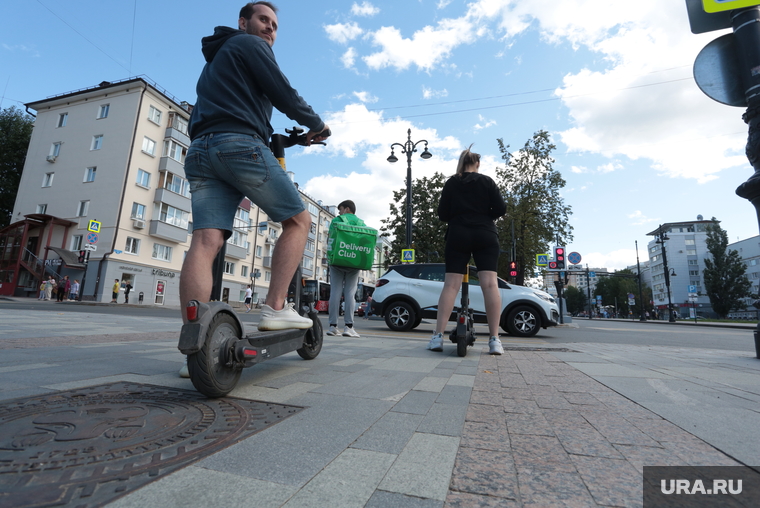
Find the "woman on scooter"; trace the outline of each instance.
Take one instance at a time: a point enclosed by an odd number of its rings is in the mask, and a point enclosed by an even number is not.
[[[431,351],[443,351],[443,333],[454,306],[456,296],[461,286],[470,258],[474,259],[484,297],[489,331],[489,354],[503,355],[503,348],[498,337],[498,331],[501,303],[497,280],[498,257],[500,250],[497,231],[494,221],[506,213],[506,204],[495,182],[489,177],[479,173],[480,155],[473,152],[468,148],[461,153],[455,175],[449,178],[443,189],[438,208],[438,215],[441,220],[448,223],[445,252],[446,270],[444,286],[439,298],[436,329],[427,347]]]

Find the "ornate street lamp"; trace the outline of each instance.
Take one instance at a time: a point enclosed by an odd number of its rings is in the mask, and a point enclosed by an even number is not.
[[[670,276],[676,276],[674,269],[670,271],[667,264],[667,257],[665,247],[665,242],[669,240],[667,234],[663,232],[663,228],[661,224],[655,236],[656,238],[655,243],[660,244],[663,258],[663,262],[665,282],[668,299],[668,308],[669,322],[675,322],[675,318],[673,314],[673,308],[670,290]]]
[[[424,151],[419,155],[423,159],[428,159],[433,156],[428,150],[428,140],[420,140],[416,142],[411,142],[411,129],[408,129],[408,139],[404,144],[398,143],[391,144],[392,153],[387,159],[388,162],[393,163],[399,161],[394,152],[394,146],[401,147],[401,153],[407,155],[407,172],[406,185],[407,189],[406,208],[406,244],[407,248],[411,248],[412,244],[412,201],[411,194],[412,190],[411,169],[412,154],[417,151],[416,146],[420,143],[425,143]]]

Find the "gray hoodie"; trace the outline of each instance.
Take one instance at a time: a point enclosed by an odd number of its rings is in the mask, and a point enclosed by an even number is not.
[[[208,133],[228,132],[254,135],[268,142],[273,132],[270,122],[273,106],[293,120],[313,131],[320,132],[326,125],[290,84],[279,68],[271,48],[264,39],[229,27],[216,27],[213,35],[202,38],[202,51],[207,62],[201,74],[196,87],[197,100],[191,115],[189,130],[191,140]]]

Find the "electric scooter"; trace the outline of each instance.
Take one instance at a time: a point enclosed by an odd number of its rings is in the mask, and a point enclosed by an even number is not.
[[[221,301],[214,301],[207,303],[192,300],[186,305],[187,321],[181,329],[178,349],[187,356],[188,369],[193,386],[201,393],[210,398],[224,397],[233,390],[239,380],[242,370],[267,360],[295,351],[305,360],[315,359],[321,351],[323,340],[323,329],[314,306],[314,295],[305,291],[299,267],[289,285],[287,299],[302,316],[308,316],[314,324],[307,330],[293,329],[273,331],[259,331],[243,335],[244,326],[231,306]],[[295,127],[285,132],[290,135],[273,134],[271,145],[272,152],[285,170],[284,149],[297,144],[306,146],[306,139],[303,129]],[[223,246],[214,263],[214,284],[211,296],[220,298],[225,250]],[[320,135],[327,138],[331,132],[327,130]]]
[[[474,316],[473,311],[469,306],[469,265],[463,277],[462,285],[460,306],[457,310],[456,325],[450,334],[450,340],[457,345],[457,354],[461,357],[466,357],[468,346],[473,346],[475,341],[474,322]]]

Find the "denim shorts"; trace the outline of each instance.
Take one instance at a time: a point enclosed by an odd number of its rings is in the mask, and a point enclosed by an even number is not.
[[[212,133],[193,139],[185,160],[185,173],[189,183],[192,197],[192,209],[193,229],[217,229],[226,231],[225,239],[231,235],[236,211],[243,198],[247,197],[264,211],[272,221],[281,222],[291,218],[305,210],[304,204],[296,187],[262,139],[248,135],[232,133]]]

